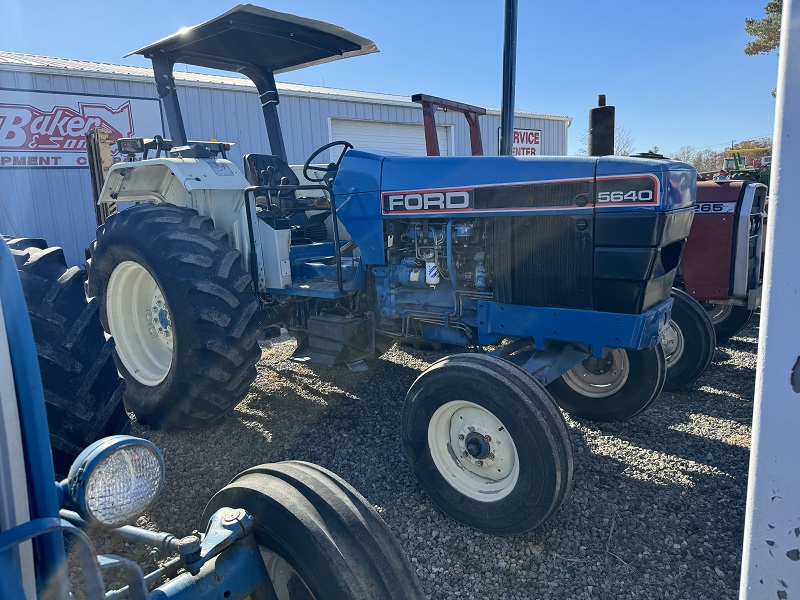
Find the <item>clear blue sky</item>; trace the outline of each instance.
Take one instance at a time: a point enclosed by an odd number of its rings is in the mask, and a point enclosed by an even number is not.
[[[775,104],[771,94],[776,82],[777,55],[746,57],[741,50],[750,38],[743,30],[744,17],[761,18],[766,0],[689,1],[583,0],[548,2],[520,0],[518,41],[516,109],[573,116],[568,152],[576,153],[587,124],[587,114],[601,92],[617,107],[617,123],[630,130],[636,140],[636,150],[644,151],[655,145],[668,154],[685,145],[721,149],[732,141],[772,134]],[[504,0],[403,0],[260,0],[268,8],[329,21],[375,41],[382,52],[281,75],[278,80],[409,96],[421,92],[475,104],[500,107]],[[187,26],[207,20],[230,8],[234,3],[196,0],[126,1],[0,0],[0,50],[127,64],[148,65],[140,57],[121,58],[126,53]]]

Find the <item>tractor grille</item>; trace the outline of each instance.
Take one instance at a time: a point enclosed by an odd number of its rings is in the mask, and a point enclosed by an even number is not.
[[[567,308],[593,308],[592,289],[593,241],[591,216],[580,216],[557,215],[551,216],[493,218],[492,239],[489,255],[489,270],[492,276],[495,301],[506,303],[531,306],[547,306]],[[583,231],[578,230],[579,220]]]

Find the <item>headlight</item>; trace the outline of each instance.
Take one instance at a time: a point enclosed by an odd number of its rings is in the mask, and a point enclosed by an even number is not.
[[[137,138],[119,138],[116,143],[119,153],[128,155],[144,153],[145,148],[145,143],[143,138]]]
[[[150,441],[130,436],[119,435],[98,440],[83,451],[72,465],[67,481],[67,488],[73,506],[85,521],[95,522],[107,527],[117,527],[134,521],[149,507],[161,492],[164,482],[164,461],[158,448]]]

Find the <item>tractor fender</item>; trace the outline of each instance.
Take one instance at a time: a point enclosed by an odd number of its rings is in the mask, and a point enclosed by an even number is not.
[[[250,185],[241,172],[232,162],[225,159],[167,158],[156,158],[139,161],[117,163],[110,168],[97,203],[154,202],[195,209],[200,215],[212,218],[215,227],[227,233],[231,244],[242,253],[244,264],[248,264],[251,243],[248,225],[244,190]],[[256,227],[255,238],[257,249],[256,255],[260,254],[260,231]],[[255,214],[254,199],[250,199],[251,214]]]

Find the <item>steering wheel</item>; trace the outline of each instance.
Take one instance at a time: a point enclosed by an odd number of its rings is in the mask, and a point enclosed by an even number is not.
[[[326,182],[330,176],[327,174],[336,172],[338,169],[346,151],[354,148],[352,144],[346,141],[334,141],[319,148],[307,159],[303,166],[302,174],[307,180],[315,182]],[[326,166],[319,166],[311,167],[312,161],[323,152],[335,146],[343,146],[343,150],[337,161]],[[313,177],[309,174],[309,170],[320,171],[326,173],[322,177]]]

